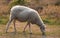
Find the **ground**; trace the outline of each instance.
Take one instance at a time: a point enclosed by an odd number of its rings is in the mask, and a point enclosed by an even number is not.
[[[25,35],[23,32],[22,32],[24,28],[27,23],[23,22],[22,23],[20,22],[16,22],[16,26],[17,32],[15,35],[14,30],[13,24],[12,22],[8,31],[8,33],[5,33],[6,25],[0,25],[0,38],[46,38],[44,37],[49,38],[60,38],[60,25],[50,25],[46,24],[46,36],[45,37],[43,36],[42,35],[40,30],[38,26],[34,24],[32,26],[31,24],[31,29],[33,34],[29,34],[29,28],[27,27]]]

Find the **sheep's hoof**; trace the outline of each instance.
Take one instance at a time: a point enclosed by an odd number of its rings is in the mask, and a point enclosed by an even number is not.
[[[46,34],[44,33],[41,34],[44,36],[46,36]]]
[[[8,33],[7,30],[6,33]]]

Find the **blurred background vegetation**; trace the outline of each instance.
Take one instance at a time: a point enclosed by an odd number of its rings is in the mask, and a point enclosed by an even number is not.
[[[60,0],[0,0],[0,24],[6,24],[9,18],[10,10],[12,6],[17,5],[23,5],[31,8],[37,10],[43,20],[45,24],[49,24],[52,25],[50,24],[55,25],[60,25]]]

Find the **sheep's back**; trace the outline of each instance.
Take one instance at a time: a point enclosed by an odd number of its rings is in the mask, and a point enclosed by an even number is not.
[[[19,6],[15,6],[11,8],[11,15],[15,16],[18,20],[23,21],[28,21],[28,20],[32,22],[34,22],[39,19],[39,16],[38,12],[33,9],[29,8],[30,7],[21,6],[17,5]]]

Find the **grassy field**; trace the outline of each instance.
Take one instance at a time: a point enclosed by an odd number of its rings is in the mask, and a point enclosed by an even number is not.
[[[5,33],[6,25],[0,25],[0,38],[31,38],[29,37],[34,38],[42,38],[42,35],[40,30],[38,26],[33,24],[32,26],[31,24],[31,29],[33,34],[30,35],[29,32],[29,28],[27,26],[26,30],[26,34],[22,34],[24,33],[22,32],[26,24],[25,22],[23,23],[21,23],[17,21],[16,24],[17,33],[15,35],[14,33],[14,29],[13,24],[12,22],[8,31],[8,33]],[[60,38],[60,25],[47,25],[46,23],[46,37],[49,38]]]
[[[13,23],[11,23],[11,25],[8,31],[8,33],[5,33],[6,27],[7,21],[8,23],[9,16],[9,12],[8,12],[10,7],[8,6],[10,5],[4,4],[6,2],[3,1],[2,3],[2,0],[0,0],[0,5],[1,3],[0,9],[1,7],[0,12],[0,38],[60,38],[60,6],[50,5],[49,5],[45,7],[44,7],[42,11],[38,10],[38,11],[41,16],[43,20],[46,25],[46,36],[45,37],[43,36],[42,35],[40,30],[38,26],[34,24],[32,26],[31,24],[31,29],[33,34],[29,34],[30,32],[29,33],[29,28],[27,26],[26,30],[26,34],[25,34],[22,32],[26,24],[25,22],[21,23],[17,21],[16,24],[17,33],[15,35],[14,30]]]
[[[23,34],[23,32],[22,32],[26,24],[25,22],[21,23],[17,21],[16,24],[17,33],[15,35],[14,30],[13,23],[11,23],[11,25],[8,31],[8,33],[5,33],[6,25],[8,21],[9,17],[9,14],[10,10],[9,12],[10,7],[8,3],[7,5],[7,1],[3,0],[0,0],[0,9],[1,7],[0,12],[0,38],[45,38],[45,37],[43,37],[40,30],[38,26],[34,24],[35,25],[31,25],[31,29],[33,34],[29,34],[29,28],[27,26],[26,33],[27,34]],[[41,16],[41,17],[46,25],[46,37],[47,38],[60,38],[60,6],[55,5],[51,5],[45,6],[43,4],[43,10],[40,11],[39,9],[38,11]],[[32,7],[35,5],[37,5],[37,3],[33,5],[34,1],[31,6]],[[51,2],[49,0],[45,2]],[[51,0],[51,1],[52,1],[53,0]],[[42,3],[43,3],[43,2],[42,1]],[[39,6],[39,5],[38,4],[38,6]],[[34,8],[35,8],[35,7],[34,6]]]
[[[26,24],[25,22],[24,23],[16,22],[16,29],[17,29],[17,33],[16,34],[14,34],[14,27],[13,27],[13,22],[10,27],[8,31],[9,33],[5,33],[6,25],[7,24],[9,18],[9,14],[6,15],[5,14],[2,14],[0,15],[0,38],[43,38],[42,34],[41,34],[41,32],[38,26],[37,25],[31,25],[32,28],[31,29],[33,33],[33,34],[29,34],[29,28],[27,27],[27,29],[26,29],[26,34],[23,34],[22,30],[23,31],[23,29]],[[46,38],[60,38],[60,34],[59,33],[60,33],[60,18],[59,19],[60,11],[59,11],[60,9],[59,9],[60,7],[57,9],[57,7],[55,6],[56,8],[54,9],[54,6],[53,7],[51,6],[51,9],[50,9],[50,6],[48,6],[48,8],[43,9],[42,14],[45,14],[41,16],[44,22],[46,24]],[[56,10],[57,12],[55,12]],[[54,11],[53,11],[54,10]],[[41,14],[41,13],[40,14]]]
[[[27,29],[26,29],[26,34],[23,34],[22,30],[23,31],[24,26],[27,24],[24,22],[24,23],[16,22],[16,29],[17,29],[17,33],[16,34],[14,34],[14,27],[13,27],[13,23],[11,25],[8,31],[9,33],[5,33],[6,25],[7,24],[9,18],[9,14],[8,15],[5,15],[5,14],[0,14],[0,38],[42,38],[43,36],[41,35],[41,32],[38,26],[37,25],[31,25],[32,28],[31,29],[32,30],[33,34],[31,35],[29,34],[29,28],[27,27]],[[46,38],[60,38],[60,18],[59,18],[59,15],[60,14],[59,11],[57,10],[58,12],[56,13],[57,15],[56,17],[54,11],[53,11],[53,13],[48,11],[49,11],[52,11],[52,9],[51,10],[49,10],[49,6],[48,9],[47,9],[44,11],[43,9],[42,14],[43,14],[43,12],[45,12],[46,14],[41,16],[45,24],[46,24]],[[49,11],[48,10],[49,10]],[[55,11],[56,11],[56,10]],[[48,12],[48,13],[47,13]],[[41,13],[40,14],[41,14]],[[52,14],[51,13],[52,13]],[[52,17],[51,17],[52,16]]]

